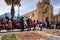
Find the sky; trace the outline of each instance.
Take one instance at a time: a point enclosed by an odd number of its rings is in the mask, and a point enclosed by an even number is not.
[[[21,6],[20,6],[20,11],[19,11],[20,15],[22,15],[31,12],[31,11],[36,10],[37,4],[39,2],[39,0],[21,0]],[[9,6],[5,3],[5,0],[0,0],[0,15],[4,14],[4,13],[10,12],[11,9],[11,6]],[[51,1],[51,5],[53,6],[54,9],[53,9],[53,13],[55,15],[59,13],[59,10],[60,10],[60,0],[50,0]],[[18,13],[18,6],[15,6],[15,14],[17,16]],[[41,1],[41,0],[40,0]]]

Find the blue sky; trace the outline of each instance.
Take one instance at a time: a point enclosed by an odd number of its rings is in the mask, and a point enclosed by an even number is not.
[[[36,6],[39,0],[21,0],[21,4],[20,11],[20,15],[22,15],[26,13],[28,13],[36,9]],[[10,12],[11,6],[9,6],[3,1],[5,0],[0,0],[0,15],[1,15],[5,13]],[[60,0],[50,0],[52,5],[54,8],[53,12],[55,16],[57,13],[58,15],[58,13],[60,9]],[[18,8],[19,7],[15,6],[15,15],[19,14],[18,13]],[[41,1],[42,0],[40,0],[40,1]]]

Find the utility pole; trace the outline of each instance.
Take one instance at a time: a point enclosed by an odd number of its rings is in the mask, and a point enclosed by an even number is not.
[[[21,4],[19,2],[18,9],[18,17],[17,17],[19,20],[20,12],[20,8]],[[18,1],[20,2],[21,0]]]

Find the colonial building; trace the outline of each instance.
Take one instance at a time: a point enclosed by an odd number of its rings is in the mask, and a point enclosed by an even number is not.
[[[60,22],[60,11],[58,14],[54,16],[55,21],[56,21]]]
[[[23,15],[26,16],[31,17],[32,20],[39,20],[43,22],[46,22],[44,21],[49,20],[49,22],[53,22],[55,19],[54,20],[55,16],[53,16],[53,7],[50,3],[50,0],[42,0],[42,2],[39,1],[37,4],[37,6],[36,10],[33,11]],[[59,18],[59,20],[60,20],[60,19]]]

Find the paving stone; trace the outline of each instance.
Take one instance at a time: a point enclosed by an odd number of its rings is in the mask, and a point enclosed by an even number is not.
[[[42,39],[43,40],[60,40],[60,36],[52,36],[54,37],[50,37]]]

